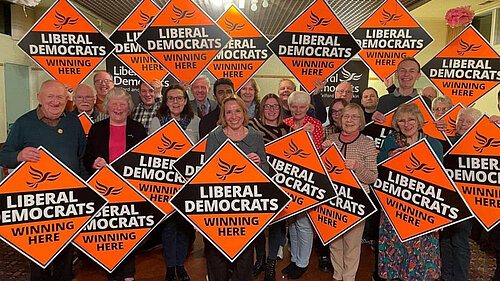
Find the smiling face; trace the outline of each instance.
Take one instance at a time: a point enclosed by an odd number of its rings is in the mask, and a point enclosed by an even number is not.
[[[286,80],[284,80],[279,83],[278,94],[281,100],[284,105],[288,105],[287,100],[288,102],[288,98],[293,91],[295,91],[296,87],[294,83],[292,81]]]
[[[264,112],[264,118],[266,122],[266,124],[274,124],[279,117],[280,111],[280,106],[278,102],[275,98],[270,98],[265,101],[265,102],[263,106]]]
[[[366,89],[362,94],[361,103],[365,109],[369,110],[376,109],[378,102],[379,99],[375,91],[371,89]]]
[[[248,82],[243,85],[239,92],[239,95],[243,101],[247,104],[251,104],[255,97],[256,91],[256,90],[253,85],[249,80]]]
[[[451,106],[449,104],[441,102],[437,102],[437,99],[436,101],[433,105],[433,107],[432,111],[435,118],[439,118],[440,117],[449,110],[451,109]]]
[[[68,99],[68,94],[63,84],[54,80],[43,83],[41,88],[37,96],[38,101],[41,106],[41,109],[45,116],[50,119],[56,119],[60,117],[64,110]]]
[[[155,93],[153,88],[152,87],[145,83],[141,83],[139,95],[141,100],[146,108],[148,108],[154,104],[155,100]]]
[[[207,79],[203,78],[199,78],[192,83],[191,87],[191,91],[195,100],[196,100],[200,103],[204,103],[206,101],[210,87],[207,81]]]
[[[357,109],[351,109],[349,110],[345,111],[341,119],[342,127],[342,131],[348,134],[350,134],[355,132],[359,130],[360,126],[360,121],[361,117]]]
[[[474,118],[467,114],[461,114],[457,121],[456,122],[456,132],[458,135],[462,135],[466,133],[466,132],[475,122]]]
[[[126,120],[129,113],[129,105],[126,99],[122,98],[112,97],[113,98],[109,99],[108,106],[108,112],[110,119],[110,123],[114,125],[122,125],[126,123]]]
[[[407,60],[400,63],[396,71],[395,75],[398,80],[399,84],[399,88],[405,91],[412,91],[415,83],[419,78],[421,74],[417,63],[411,60]]]
[[[75,105],[79,113],[85,112],[90,113],[91,113],[94,108],[96,100],[96,97],[94,93],[93,94],[93,90],[90,86],[83,84],[81,84],[76,87],[73,93],[73,97],[74,99]]]
[[[339,98],[343,99],[347,102],[350,103],[352,99],[353,95],[353,89],[351,84],[347,82],[340,82],[342,83],[338,84],[335,90],[335,98]]]
[[[232,130],[240,130],[243,125],[244,119],[244,115],[243,110],[237,102],[233,100],[230,100],[225,103],[224,110],[224,118],[226,122],[228,127]]]
[[[334,119],[334,124],[336,127],[340,127],[340,116],[341,112],[344,107],[344,105],[340,102],[336,102],[331,108],[330,112],[332,119],[333,121]]]
[[[97,93],[97,97],[101,100],[104,100],[107,94],[114,86],[114,84],[112,78],[110,74],[106,72],[100,72],[95,75],[94,80],[94,85]]]
[[[409,113],[405,112],[404,114],[403,112],[397,121],[397,124],[402,134],[407,137],[410,138],[414,136],[418,133],[418,124],[416,116],[413,115]]]
[[[171,89],[173,90],[169,90],[166,94],[167,100],[167,105],[170,111],[172,117],[178,119],[178,118],[184,109],[184,107],[187,103],[187,99],[184,96],[183,92],[179,89]]]
[[[222,104],[223,99],[234,94],[234,91],[231,85],[225,84],[220,84],[216,86],[215,93],[215,97],[218,102],[219,105]]]
[[[306,114],[309,109],[309,105],[308,104],[300,103],[292,103],[290,106],[290,110],[294,121],[301,121],[305,118]]]

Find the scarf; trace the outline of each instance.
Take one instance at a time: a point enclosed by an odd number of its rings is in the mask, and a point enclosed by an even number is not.
[[[180,126],[181,126],[183,130],[186,130],[187,127],[191,121],[191,118],[186,114],[181,114],[180,120],[178,122]],[[160,122],[161,127],[162,126],[168,122],[173,118],[170,114],[166,114],[168,115],[165,115],[158,117]]]

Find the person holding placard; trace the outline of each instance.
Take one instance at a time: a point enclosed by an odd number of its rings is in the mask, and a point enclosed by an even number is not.
[[[18,118],[14,123],[0,152],[0,167],[15,168],[22,162],[38,162],[41,156],[37,147],[42,146],[56,157],[70,169],[84,179],[89,175],[83,165],[82,159],[85,147],[85,135],[81,123],[74,114],[64,111],[68,97],[66,87],[57,80],[46,80],[42,84],[37,95],[38,105],[36,109],[30,111]],[[72,271],[73,245],[69,244],[65,247],[45,269],[30,261],[30,281],[36,281],[45,280],[66,281],[72,280]],[[43,247],[39,244],[39,250],[44,251]]]
[[[442,96],[435,98],[432,102],[432,112],[435,118],[439,118],[452,108],[453,106],[451,99],[447,96]]]
[[[134,105],[130,94],[122,88],[116,87],[107,92],[103,105],[103,109],[110,117],[92,125],[88,135],[87,144],[84,157],[84,163],[87,170],[91,173],[102,168],[108,163],[112,162],[146,137],[146,131],[142,124],[129,118]],[[131,253],[123,261],[112,273],[108,274],[108,280],[116,280],[133,281],[135,273],[135,254]]]
[[[390,280],[421,281],[431,281],[439,278],[441,265],[438,232],[429,233],[406,242],[401,242],[385,213],[381,212],[380,226],[379,231],[378,264],[379,273],[380,277]],[[377,161],[380,162],[401,152],[422,138],[426,139],[440,161],[443,161],[443,147],[439,141],[423,133],[422,128],[424,124],[424,117],[416,104],[403,104],[398,107],[392,119],[392,126],[395,131],[386,137],[378,154]]]
[[[282,270],[282,273],[287,275],[288,279],[299,279],[307,270],[308,266],[313,244],[313,233],[312,226],[305,212],[299,214],[290,218],[289,223],[290,242],[291,260],[290,264]],[[321,145],[323,138],[323,132],[321,124],[319,120],[307,115],[307,113],[310,108],[311,97],[307,93],[300,91],[294,91],[288,98],[288,103],[292,116],[284,120],[284,123],[290,126],[294,131],[302,128],[311,135],[314,145],[318,151],[321,151]]]
[[[206,160],[228,139],[234,142],[247,156],[252,161],[259,166],[264,172],[269,173],[269,165],[267,161],[264,145],[264,141],[261,134],[251,127],[247,127],[249,121],[247,109],[242,99],[236,96],[228,96],[221,102],[220,115],[218,122],[219,126],[209,134],[206,145],[205,156]],[[232,263],[214,246],[209,241],[205,240],[205,253],[207,265],[208,280],[213,281],[229,281],[230,277],[229,269],[233,268],[231,279],[233,281],[248,281],[252,279],[253,251],[253,244],[250,244]]]
[[[365,122],[363,110],[358,104],[349,103],[342,111],[339,117],[342,130],[341,132],[328,136],[321,146],[325,147],[329,147],[335,144],[345,158],[345,167],[353,171],[367,192],[369,192],[368,185],[374,183],[378,176],[376,159],[377,155],[374,141],[366,136],[360,133],[364,128]],[[330,257],[334,268],[333,281],[354,281],[359,264],[361,249],[361,240],[363,233],[365,222],[362,221],[347,232],[333,241],[329,244],[330,252]]]
[[[268,250],[267,262],[266,260],[265,243],[265,234],[261,233],[255,241],[255,249],[257,258],[251,273],[255,279],[262,271],[265,271],[264,281],[275,281],[275,269],[278,251],[280,247],[286,243],[286,223],[284,219],[282,221],[269,225]],[[277,95],[269,92],[261,101],[259,110],[260,115],[250,120],[248,125],[259,131],[263,136],[264,142],[267,143],[279,138],[289,133],[291,129],[289,126],[283,123],[283,111],[281,101]]]
[[[194,231],[191,225],[176,211],[166,221],[162,223],[163,227],[162,235],[163,249],[166,266],[167,267],[165,281],[175,281],[177,277],[179,281],[189,281],[190,278],[184,267],[184,263],[188,252],[190,235]],[[149,134],[151,134],[174,118],[186,133],[193,143],[197,143],[199,139],[198,129],[200,118],[194,115],[191,106],[188,105],[188,96],[186,90],[181,86],[177,84],[173,84],[166,89],[156,117],[152,118]]]

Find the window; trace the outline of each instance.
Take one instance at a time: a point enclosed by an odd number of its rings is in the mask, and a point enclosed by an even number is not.
[[[10,35],[12,34],[11,29],[11,14],[10,3],[0,2],[0,33]]]
[[[488,12],[488,13],[477,15],[474,18],[472,24],[483,36],[487,41],[490,41],[491,37],[491,33],[492,17],[493,13],[492,12]]]

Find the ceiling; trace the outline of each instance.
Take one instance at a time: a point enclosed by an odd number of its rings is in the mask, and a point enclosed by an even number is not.
[[[265,9],[262,5],[263,0],[257,0],[258,9],[254,13],[250,7],[253,0],[245,0],[245,7],[241,9],[254,24],[271,40],[276,35],[303,11],[314,0],[267,0],[269,6]],[[351,32],[365,20],[384,0],[326,0],[344,25]],[[75,2],[95,13],[97,15],[115,25],[119,25],[141,0],[72,0]],[[215,20],[224,12],[224,5],[217,5],[213,2],[223,3],[223,0],[193,0],[207,13]],[[399,0],[410,11],[430,1],[431,0]],[[154,0],[160,7],[164,6],[168,0]],[[240,0],[232,0],[237,4]]]

